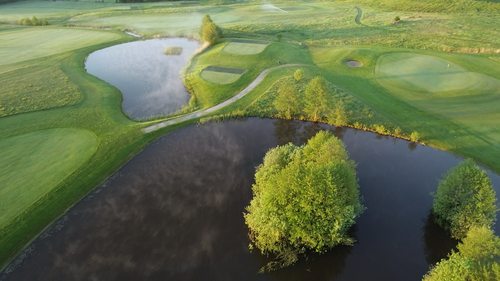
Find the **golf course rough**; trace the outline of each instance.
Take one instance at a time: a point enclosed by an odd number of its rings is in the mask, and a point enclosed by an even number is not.
[[[269,44],[268,42],[258,41],[239,39],[234,39],[223,47],[223,52],[234,55],[254,55],[258,54],[262,52],[266,49]]]
[[[205,80],[212,83],[219,84],[230,84],[236,82],[246,70],[236,68],[232,68],[216,66],[209,66],[202,70],[200,76]]]
[[[25,211],[33,204],[60,184],[66,178],[91,158],[98,146],[98,139],[94,133],[85,129],[63,128],[36,131],[0,140],[0,229],[11,223],[15,217]]]
[[[0,66],[57,54],[82,48],[88,46],[94,45],[119,39],[120,35],[110,32],[105,32],[72,28],[57,28],[35,27],[26,28],[3,31],[0,32]]]
[[[375,71],[376,72],[377,80],[380,84],[390,90],[406,90],[422,92],[422,91],[434,93],[441,92],[492,89],[497,89],[500,85],[498,80],[483,74],[468,71],[460,66],[441,58],[426,55],[407,53],[392,53],[381,56],[378,60]]]

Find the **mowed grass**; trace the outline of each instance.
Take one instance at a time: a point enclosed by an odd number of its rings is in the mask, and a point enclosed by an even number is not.
[[[436,52],[396,49],[374,48],[312,48],[312,55],[316,64],[324,70],[323,74],[333,83],[346,90],[376,111],[381,116],[385,118],[388,126],[398,126],[407,131],[418,131],[422,136],[424,142],[435,147],[451,151],[477,160],[488,165],[496,171],[500,171],[500,129],[499,125],[500,115],[500,87],[493,87],[500,77],[500,69],[499,64],[485,57],[468,55],[434,53]],[[392,55],[408,58],[414,56],[422,56],[424,65],[418,67],[406,66],[410,74],[406,75],[395,70],[391,70],[394,85],[385,80],[381,83],[375,69],[380,58]],[[464,75],[460,78],[466,81],[455,81],[460,85],[469,87],[457,90],[455,85],[442,80],[448,79],[448,62],[451,68]],[[364,66],[360,68],[349,68],[343,63],[346,58],[352,58],[363,62]],[[413,78],[412,74],[422,72],[425,77],[427,71],[434,73],[434,77],[423,79],[417,75]],[[467,81],[477,79],[478,75],[486,80],[478,83]],[[447,91],[433,91],[432,85],[441,90],[450,85]],[[407,52],[404,56],[400,52]],[[434,65],[434,69],[429,65]]]
[[[395,91],[404,90],[417,92],[424,91],[434,93],[454,91],[460,91],[464,94],[469,94],[474,90],[496,90],[500,88],[500,81],[495,78],[479,73],[469,71],[462,67],[449,61],[435,56],[407,53],[391,53],[382,56],[378,59],[375,71],[378,80],[383,86]]]
[[[46,109],[74,104],[81,100],[81,94],[77,86],[71,82],[58,65],[42,63],[38,65],[25,68],[20,67],[10,71],[0,74],[0,85],[2,85],[0,92],[0,117],[27,112]]]
[[[253,55],[258,54],[265,50],[265,49],[269,44],[270,43],[248,42],[240,41],[242,42],[234,41],[233,41],[229,43],[224,47],[223,51],[230,54],[239,55]]]
[[[212,83],[219,84],[229,84],[233,83],[239,79],[245,71],[245,70],[233,68],[217,67],[213,66],[209,66],[202,71],[200,75],[203,79]]]
[[[8,104],[21,106],[19,114],[0,117],[1,168],[2,178],[0,182],[1,198],[0,208],[7,208],[13,212],[2,217],[0,228],[0,261],[1,267],[46,226],[106,178],[150,140],[154,136],[144,136],[140,131],[140,124],[134,123],[124,116],[121,110],[121,96],[119,91],[84,71],[84,59],[92,51],[131,40],[122,33],[87,30],[80,34],[79,29],[59,27],[56,33],[45,33],[55,28],[11,28],[0,31],[1,63],[6,59],[14,63],[0,65],[0,97],[4,97]],[[36,52],[36,56],[16,58],[16,46],[22,54],[25,48]],[[53,139],[46,135],[35,137],[36,132],[46,131],[59,131]],[[39,98],[40,104],[28,103],[35,107],[23,105],[23,97],[34,99]],[[36,49],[39,40],[54,45],[53,48]],[[10,40],[4,40],[3,34],[17,34]],[[57,101],[65,98],[72,100],[68,105]],[[7,179],[10,183],[9,188],[5,190]],[[38,182],[44,185],[39,189]],[[34,30],[41,31],[38,36]],[[73,33],[83,35],[74,37]],[[99,144],[96,151],[95,143]]]
[[[115,33],[89,30],[66,28],[36,27],[22,28],[0,31],[0,66],[11,64],[70,51],[119,39],[119,35]]]
[[[37,131],[0,140],[0,197],[0,229],[4,227],[25,210],[59,184],[89,159],[96,151],[98,144],[98,140],[95,134],[87,130],[66,128],[64,129],[52,129]]]

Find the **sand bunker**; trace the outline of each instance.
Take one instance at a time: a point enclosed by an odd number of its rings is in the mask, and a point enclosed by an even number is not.
[[[343,63],[349,67],[354,68],[358,68],[363,66],[363,63],[359,61],[355,60],[348,60]]]

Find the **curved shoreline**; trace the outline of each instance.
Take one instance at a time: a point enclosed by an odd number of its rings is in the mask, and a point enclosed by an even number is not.
[[[272,67],[264,70],[246,87],[234,96],[212,107],[205,109],[203,109],[190,113],[165,121],[146,127],[142,129],[143,133],[147,134],[172,125],[202,117],[214,112],[227,106],[237,101],[245,96],[258,86],[267,76],[271,71],[282,68],[297,66],[302,66],[302,64],[286,64],[283,65]]]

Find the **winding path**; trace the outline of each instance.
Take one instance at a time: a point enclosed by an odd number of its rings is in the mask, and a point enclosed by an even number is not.
[[[357,10],[357,14],[355,18],[355,22],[360,25],[362,24],[361,21],[362,15],[363,17],[363,12],[361,8],[357,6],[354,8]]]
[[[266,69],[259,74],[249,85],[237,94],[221,103],[209,108],[200,110],[190,113],[168,120],[146,127],[142,129],[144,133],[150,133],[166,127],[184,122],[205,116],[229,105],[232,104],[242,98],[258,86],[264,79],[269,73],[277,69],[296,66],[303,66],[303,64],[287,64],[273,67]]]

